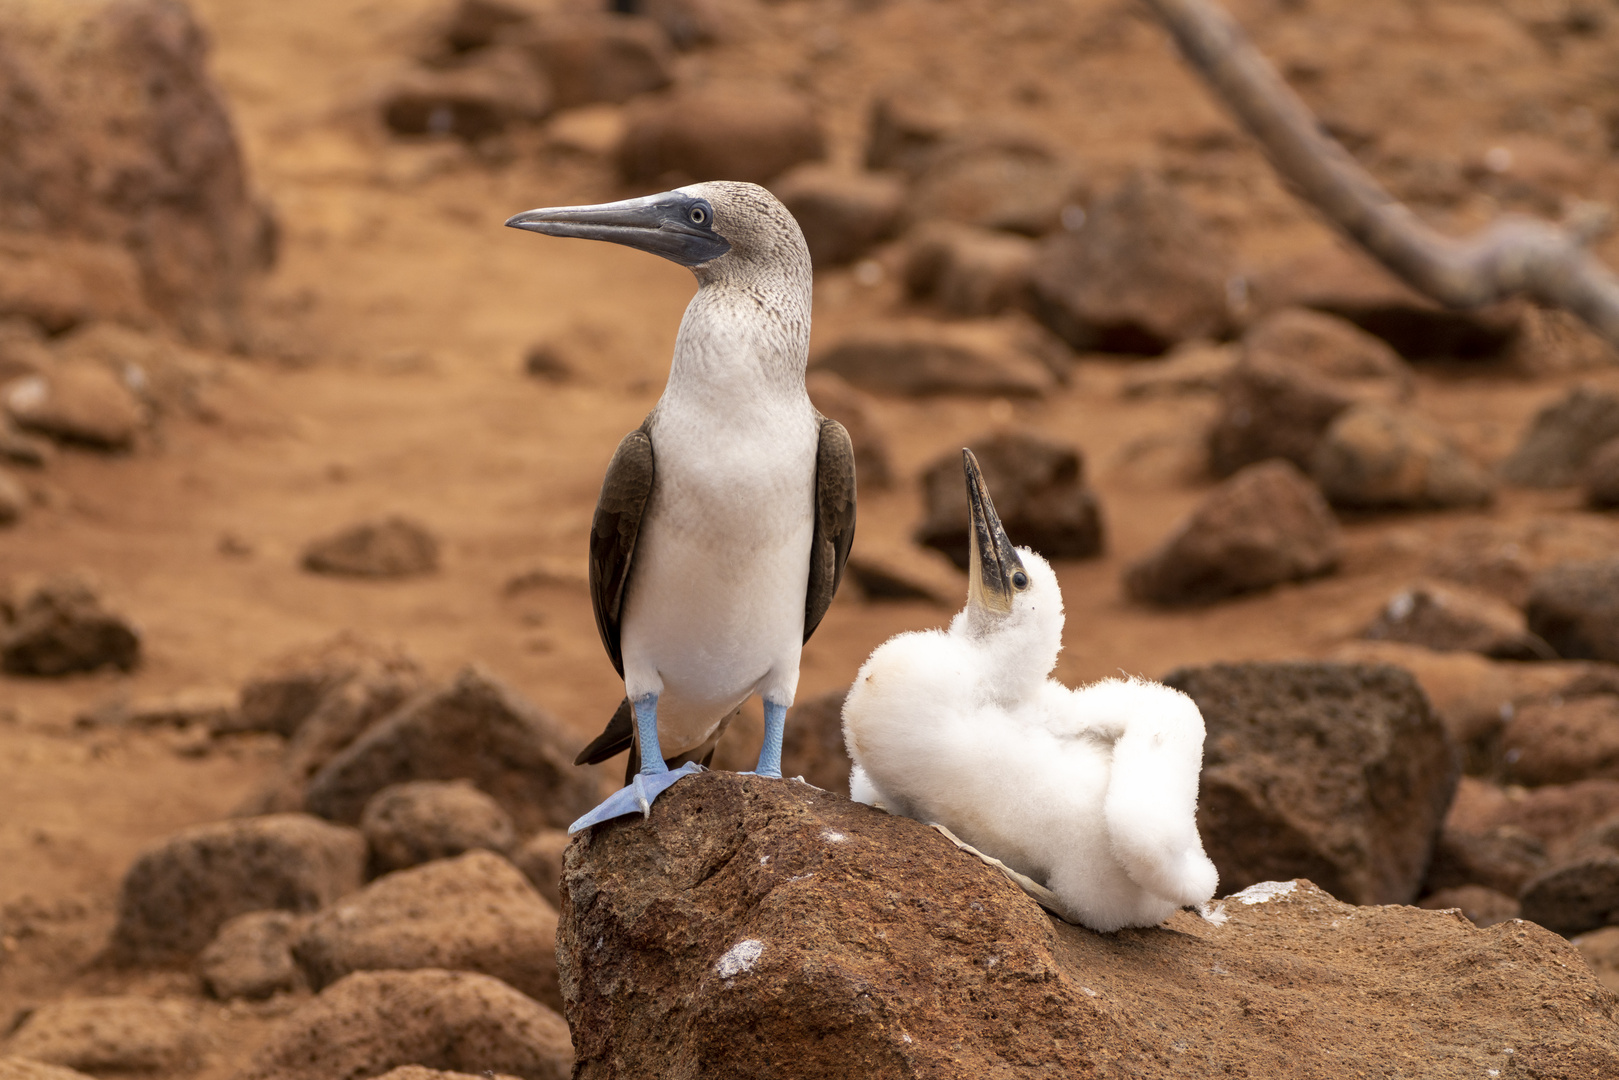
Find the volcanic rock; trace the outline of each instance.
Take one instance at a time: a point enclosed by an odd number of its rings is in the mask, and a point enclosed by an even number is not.
[[[1163,681],[1193,697],[1203,715],[1207,732],[1198,820],[1206,851],[1219,869],[1223,889],[1242,888],[1262,881],[1308,874],[1334,896],[1359,904],[1411,903],[1420,887],[1460,774],[1457,752],[1411,674],[1393,667],[1305,663],[1252,663],[1178,669]]]
[[[40,468],[54,461],[57,455],[54,446],[45,439],[27,434],[18,428],[7,413],[0,411],[0,461],[35,468]]]
[[[1167,605],[1208,603],[1228,596],[1329,573],[1338,565],[1341,544],[1338,525],[1319,490],[1293,466],[1283,461],[1270,461],[1246,467],[1211,491],[1204,501],[1151,553],[1129,566],[1124,578],[1125,589],[1138,600]]]
[[[1518,895],[1530,879],[1561,867],[1588,851],[1592,831],[1619,815],[1619,780],[1595,779],[1509,791],[1474,777],[1463,777],[1440,839],[1429,875],[1429,887],[1436,890],[1466,884],[1480,884],[1510,895]]]
[[[1476,926],[1489,927],[1518,918],[1521,907],[1515,898],[1479,885],[1464,885],[1459,887],[1437,891],[1419,901],[1418,906],[1430,910],[1457,910]]]
[[[560,829],[541,829],[518,845],[511,855],[511,860],[552,908],[559,909],[561,904],[560,887],[564,853],[572,837],[565,831]]]
[[[519,0],[461,0],[445,16],[438,33],[445,51],[452,56],[486,48],[496,43],[505,32],[531,22],[536,13],[536,5]]]
[[[301,929],[302,921],[290,911],[264,910],[239,915],[222,924],[217,934],[198,956],[197,971],[207,991],[220,1000],[261,999],[302,987],[304,979],[293,958],[291,948]]]
[[[1362,509],[1411,509],[1485,506],[1494,499],[1494,484],[1491,477],[1459,451],[1446,432],[1423,419],[1368,403],[1348,408],[1334,419],[1311,454],[1311,474],[1334,506]]]
[[[1059,228],[1064,208],[1084,201],[1083,186],[1077,174],[1041,136],[1000,127],[965,131],[933,147],[919,164],[907,207],[910,218],[917,222],[947,221],[1038,237]]]
[[[1247,1073],[1253,1076],[1338,1076],[1346,1053],[1412,1077],[1513,1067],[1571,1076],[1619,1069],[1619,1037],[1608,1000],[1567,943],[1526,922],[1479,929],[1458,916],[1401,907],[1355,908],[1304,882],[1269,883],[1208,906],[1209,919],[1181,911],[1162,928],[1098,934],[1052,920],[1008,880],[920,823],[796,785],[710,772],[679,783],[655,803],[649,820],[626,819],[593,828],[569,848],[558,950],[581,1080],[621,1076],[757,1077],[1096,1075],[1159,1078]]]
[[[0,526],[12,525],[21,519],[29,503],[28,493],[19,482],[6,471],[0,469]]]
[[[550,81],[558,108],[570,108],[597,103],[622,103],[635,96],[667,87],[672,80],[672,50],[667,36],[656,22],[646,17],[609,12],[576,10],[551,14],[536,21],[521,37]]]
[[[1501,465],[1501,476],[1509,482],[1524,487],[1550,488],[1577,484],[1598,448],[1619,436],[1619,396],[1583,384],[1574,388],[1564,397],[1542,408],[1534,417],[1516,449]]]
[[[874,97],[869,115],[868,136],[864,158],[866,168],[875,170],[898,169],[914,179],[944,142],[962,130],[964,118],[959,109],[938,94],[913,86],[898,86]]]
[[[402,685],[413,689],[419,686],[423,677],[415,661],[398,649],[383,646],[345,631],[315,644],[296,648],[274,658],[251,676],[241,689],[239,711],[241,730],[267,731],[290,737],[296,734],[304,722],[339,688],[354,682]]]
[[[481,849],[505,854],[517,840],[511,818],[495,801],[465,781],[417,781],[387,787],[368,800],[359,824],[371,848],[373,872],[384,873]]]
[[[390,516],[377,521],[356,524],[327,537],[311,542],[305,549],[301,561],[305,570],[331,575],[380,578],[397,578],[431,573],[438,568],[439,542],[422,524],[400,516]]]
[[[1571,942],[1578,950],[1600,982],[1611,991],[1619,993],[1619,927],[1608,927],[1579,936]],[[0,1077],[4,1076],[3,1069],[0,1069]]]
[[[384,94],[381,108],[384,122],[393,133],[404,135],[454,135],[470,142],[501,133],[516,124],[535,123],[544,118],[552,104],[549,83],[524,52],[510,47],[479,51],[466,61],[441,69],[418,68],[402,76]]]
[[[908,396],[959,394],[982,396],[1040,397],[1056,387],[1048,357],[1054,344],[1027,324],[1014,320],[944,323],[920,318],[901,318],[863,323],[811,358],[811,370],[833,372],[859,388],[875,392]]]
[[[852,173],[819,163],[807,163],[793,168],[772,184],[772,191],[799,223],[816,270],[853,262],[877,242],[888,238],[898,226],[906,197],[905,185],[895,176],[872,173]]]
[[[3,1044],[4,1051],[10,1055],[91,1072],[158,1072],[172,1074],[194,1068],[203,1045],[195,1009],[188,1003],[134,996],[72,998],[33,1009]]]
[[[302,814],[282,814],[209,823],[182,830],[139,855],[122,881],[109,955],[126,965],[191,958],[214,938],[221,925],[234,916],[267,908],[309,913],[358,888],[363,880],[365,841],[357,830],[336,826]]]
[[[1604,849],[1588,853],[1550,869],[1528,882],[1520,894],[1522,917],[1563,935],[1570,936],[1609,925],[1619,924],[1619,851]]]
[[[1607,510],[1619,508],[1619,437],[1603,443],[1592,453],[1584,472],[1583,480],[1586,504],[1594,509]]]
[[[1556,658],[1549,645],[1528,630],[1521,611],[1487,594],[1431,582],[1420,582],[1395,594],[1362,634],[1368,639],[1406,642],[1442,652],[1467,651],[1506,660],[1543,660]]]
[[[1427,562],[1426,573],[1488,592],[1520,608],[1527,606],[1536,575],[1560,563],[1599,560],[1610,556],[1619,546],[1619,522],[1600,515],[1545,515],[1514,526],[1480,522],[1459,528],[1435,546]]]
[[[1028,307],[1037,245],[1027,238],[962,224],[938,223],[919,228],[907,245],[904,275],[907,294],[913,299],[931,302],[944,312],[955,317],[985,317]]]
[[[146,422],[145,410],[125,382],[102,364],[73,359],[54,365],[48,372],[23,378],[6,386],[3,403],[12,420],[20,427],[63,441],[105,451],[127,451]]]
[[[1598,778],[1619,780],[1619,696],[1608,694],[1574,697],[1553,695],[1517,706],[1501,737],[1506,778],[1517,783],[1534,786]]]
[[[515,1080],[515,1078],[496,1074],[487,1070],[477,1076],[465,1073],[433,1069],[417,1065],[406,1065],[392,1069],[372,1080]]]
[[[12,1056],[0,1056],[0,1080],[94,1080],[88,1074],[64,1067]]]
[[[1496,894],[1515,897],[1526,883],[1546,867],[1549,855],[1545,843],[1525,830],[1508,825],[1501,825],[1482,832],[1467,831],[1447,825],[1437,841],[1426,884],[1437,893],[1470,887],[1484,888]]]
[[[492,852],[475,851],[453,859],[445,859],[383,876],[356,894],[331,905],[308,922],[292,949],[317,991],[354,971],[438,968],[481,972],[495,977],[543,1003],[561,1008],[554,953],[557,915],[516,867]]]
[[[430,970],[359,972],[342,979],[287,1017],[233,1080],[365,1080],[406,1064],[483,1075],[492,1072],[533,1080],[568,1080],[573,1060],[568,1029],[561,1016],[498,980],[478,973]]]
[[[1220,391],[1239,358],[1234,346],[1198,340],[1179,344],[1161,359],[1142,361],[1132,365],[1120,388],[1121,396],[1128,399],[1163,398],[1205,394]],[[1263,452],[1257,460],[1274,455]]]
[[[1295,365],[1320,376],[1348,384],[1386,405],[1409,398],[1415,381],[1411,369],[1386,342],[1339,317],[1302,308],[1282,308],[1259,319],[1242,335],[1242,350],[1251,360]]]
[[[1174,189],[1150,173],[1137,173],[1109,196],[1095,204],[1078,231],[1056,233],[1042,242],[1033,275],[1035,308],[1042,321],[1077,350],[1158,355],[1182,340],[1223,336],[1232,323],[1227,304],[1227,281],[1236,273],[1232,255]]]
[[[845,569],[846,578],[867,601],[923,601],[948,609],[958,609],[966,595],[967,583],[961,572],[949,558],[939,551],[909,543],[889,544],[863,541],[858,550],[852,551]]]
[[[825,153],[825,137],[808,101],[772,90],[747,93],[706,90],[680,92],[666,98],[637,102],[630,108],[627,131],[618,151],[619,170],[627,183],[666,182],[683,177],[685,182],[716,177],[765,184],[800,162],[821,159]]]
[[[872,410],[868,396],[852,387],[841,377],[829,371],[811,371],[806,378],[805,384],[813,405],[825,416],[842,424],[848,433],[853,447],[856,474],[860,488],[869,490],[886,489],[893,485],[893,472],[886,436]]]
[[[1593,561],[1561,563],[1537,574],[1532,581],[1526,612],[1529,628],[1548,642],[1558,655],[1568,658],[1619,661],[1619,557]]]
[[[123,671],[133,670],[140,662],[140,635],[124,618],[103,609],[96,591],[82,579],[70,574],[45,581],[16,605],[9,626],[0,626],[0,669],[12,674],[50,677],[114,666]]]
[[[1087,558],[1100,554],[1104,545],[1100,509],[1095,495],[1085,484],[1083,460],[1079,450],[1025,434],[1001,433],[970,440],[1002,523],[1014,545],[1029,547],[1050,559]],[[919,544],[939,550],[964,571],[968,568],[970,515],[962,474],[962,454],[954,450],[929,465],[921,478],[926,516],[914,535]]]
[[[338,822],[356,823],[370,798],[385,787],[407,781],[467,779],[502,806],[522,833],[546,826],[565,827],[596,803],[597,792],[593,778],[572,766],[571,735],[564,733],[556,721],[487,673],[471,668],[462,671],[448,688],[418,698],[370,728],[310,778],[306,799],[311,811]]]

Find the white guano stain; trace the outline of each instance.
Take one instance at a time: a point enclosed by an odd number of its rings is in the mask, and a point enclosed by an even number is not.
[[[823,829],[821,834],[822,838],[828,842],[837,843],[846,841],[847,837],[845,833],[830,829]]]
[[[1251,905],[1268,902],[1273,899],[1293,893],[1296,889],[1296,883],[1292,881],[1283,882],[1271,881],[1258,883],[1241,891],[1230,898],[1237,900],[1246,905]]]
[[[749,939],[740,942],[733,946],[720,958],[715,967],[716,973],[721,977],[728,980],[750,971],[762,954],[764,946],[762,941],[755,939]]]

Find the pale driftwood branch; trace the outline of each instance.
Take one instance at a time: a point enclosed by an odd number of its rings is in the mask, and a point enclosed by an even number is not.
[[[1585,236],[1537,219],[1507,214],[1470,238],[1459,240],[1437,233],[1386,192],[1322,127],[1235,22],[1211,0],[1144,0],[1177,41],[1182,52],[1264,148],[1276,169],[1328,218],[1413,289],[1451,308],[1470,308],[1520,294],[1572,312],[1613,344],[1619,345],[1619,278],[1584,249]]]

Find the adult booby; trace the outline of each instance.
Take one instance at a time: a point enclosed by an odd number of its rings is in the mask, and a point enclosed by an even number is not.
[[[1014,549],[1001,526],[974,456],[963,451],[972,525],[968,601],[947,629],[901,634],[876,649],[859,672],[843,707],[846,744],[855,765],[850,788],[855,799],[934,824],[1037,884],[1029,890],[1046,904],[1053,893],[1063,917],[1100,931],[1159,924],[1178,908],[1211,899],[1218,872],[1203,851],[1194,818],[1205,728],[1195,703],[1177,690],[1140,679],[1107,679],[1073,691],[1048,677],[1060,650],[1064,618],[1059,584],[1048,562],[1028,549]]]
[[[600,636],[627,689],[625,698],[601,735],[581,752],[575,764],[594,764],[627,749],[626,787],[571,825],[570,832],[639,810],[644,816],[662,790],[705,765],[730,718],[750,694],[761,694],[767,726],[755,774],[779,778],[785,712],[795,698],[801,647],[822,620],[840,580],[856,525],[853,451],[845,428],[814,410],[804,385],[811,320],[812,265],[800,228],[785,207],[762,187],[748,183],[711,182],[604,205],[535,209],[509,218],[507,226],[558,236],[606,240],[657,254],[692,269],[700,286],[681,322],[666,390],[641,427],[623,438],[609,466],[593,520],[589,554],[590,588]]]

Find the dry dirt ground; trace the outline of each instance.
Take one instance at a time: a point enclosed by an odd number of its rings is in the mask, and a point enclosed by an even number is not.
[[[64,994],[127,985],[86,965],[105,938],[119,877],[140,848],[180,826],[224,817],[269,768],[277,746],[253,738],[182,747],[166,734],[76,729],[74,716],[109,697],[235,686],[269,656],[345,629],[403,646],[440,676],[477,661],[519,688],[587,739],[622,693],[595,633],[583,579],[585,537],[602,471],[616,443],[656,401],[691,278],[684,269],[622,248],[537,237],[500,227],[513,211],[627,196],[602,160],[547,150],[543,131],[513,139],[493,164],[455,143],[388,140],[367,106],[379,82],[404,62],[442,0],[192,0],[213,41],[213,70],[233,110],[253,183],[279,215],[284,246],[260,302],[283,342],[260,357],[221,357],[223,376],[207,390],[215,421],[174,420],[129,457],[68,451],[49,474],[49,503],[0,536],[0,577],[85,569],[145,634],[140,670],[51,681],[0,678],[0,911],[29,914],[30,936],[0,940],[0,1031],[17,1009]],[[1015,116],[1060,140],[1102,187],[1140,164],[1163,169],[1259,271],[1326,236],[1188,73],[1146,13],[1123,1],[736,0],[730,40],[680,58],[685,81],[784,81],[812,95],[828,125],[834,159],[857,159],[872,93],[895,80],[937,89],[977,114]],[[1581,514],[1576,493],[1505,490],[1493,509],[1349,520],[1343,570],[1333,577],[1189,612],[1157,612],[1123,598],[1120,569],[1154,545],[1212,484],[1199,473],[1199,433],[1214,405],[1210,397],[1122,400],[1129,361],[1087,356],[1069,386],[1041,401],[879,399],[899,481],[893,490],[861,492],[859,544],[903,539],[922,514],[914,477],[927,462],[988,430],[1014,426],[1081,446],[1106,517],[1107,555],[1058,567],[1069,614],[1059,677],[1069,682],[1214,660],[1324,656],[1352,636],[1446,534],[1473,521]],[[1467,228],[1501,207],[1464,183],[1492,148],[1505,145],[1552,177],[1515,205],[1545,211],[1543,192],[1619,201],[1619,162],[1610,146],[1607,111],[1619,107],[1619,7],[1554,0],[1357,4],[1336,0],[1248,0],[1234,9],[1314,105],[1341,129],[1360,134],[1363,159],[1444,228]],[[1619,369],[1525,375],[1489,365],[1421,369],[1416,403],[1484,462],[1504,457],[1533,412],[1579,378],[1619,390]],[[397,511],[421,519],[446,542],[439,573],[402,582],[353,582],[301,572],[297,553],[308,539],[365,516]],[[896,631],[939,624],[949,613],[923,603],[865,603],[846,587],[805,653],[801,696],[843,687],[872,648]],[[894,273],[873,286],[841,269],[816,280],[816,340],[901,301]],[[557,386],[522,374],[525,347],[558,335],[582,344],[578,377]],[[256,1038],[252,1010],[220,1010],[240,1040]],[[550,583],[510,598],[503,584],[538,568]],[[1422,201],[1446,182],[1463,193]],[[1598,249],[1619,265],[1619,244]]]

